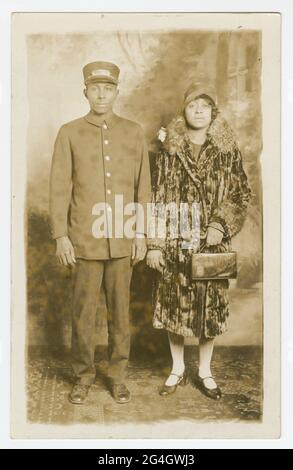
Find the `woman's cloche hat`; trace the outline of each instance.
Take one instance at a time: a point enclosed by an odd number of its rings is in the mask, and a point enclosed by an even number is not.
[[[184,107],[188,105],[190,102],[197,98],[201,96],[208,96],[214,103],[216,107],[217,105],[217,94],[214,86],[210,84],[206,84],[199,82],[195,82],[197,83],[192,83],[187,89],[184,95]]]

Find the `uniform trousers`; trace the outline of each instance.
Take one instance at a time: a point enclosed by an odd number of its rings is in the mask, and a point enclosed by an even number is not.
[[[95,380],[96,373],[94,360],[95,350],[95,332],[97,307],[102,284],[104,285],[107,309],[108,337],[109,364],[108,375],[112,383],[122,383],[125,379],[126,369],[128,362],[130,350],[129,300],[130,294],[130,285],[132,270],[130,257],[123,257],[104,260],[94,260],[78,259],[73,273],[73,310],[72,333],[72,367],[76,377],[76,382],[86,385],[91,385]]]

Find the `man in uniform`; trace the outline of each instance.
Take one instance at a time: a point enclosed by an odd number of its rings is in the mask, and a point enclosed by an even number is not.
[[[108,314],[109,367],[108,374],[112,396],[119,403],[127,403],[130,399],[130,393],[125,384],[125,374],[129,356],[130,344],[129,317],[129,295],[132,266],[144,258],[146,251],[145,236],[146,232],[145,219],[134,216],[135,233],[132,238],[124,234],[123,227],[118,227],[114,216],[116,196],[123,198],[123,208],[129,203],[138,203],[145,207],[150,200],[150,175],[148,154],[142,128],[136,123],[118,116],[113,111],[113,106],[118,94],[119,68],[114,64],[107,62],[92,62],[83,68],[85,88],[84,93],[90,105],[90,112],[86,115],[63,125],[59,131],[55,144],[50,177],[50,213],[52,236],[56,241],[56,254],[61,264],[74,267],[73,313],[72,332],[72,366],[77,379],[68,399],[75,404],[82,404],[86,399],[90,387],[95,380],[94,354],[95,350],[94,337],[98,297],[103,283],[105,291]],[[97,230],[97,217],[101,212],[101,207],[105,208],[104,219],[105,231]]]

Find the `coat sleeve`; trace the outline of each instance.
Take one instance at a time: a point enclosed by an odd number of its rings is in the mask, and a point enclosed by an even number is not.
[[[148,235],[147,246],[149,250],[159,250],[164,251],[166,242],[166,239],[164,235],[164,229],[166,228],[166,224],[164,206],[166,202],[167,167],[168,157],[164,151],[162,151],[156,156],[155,168],[152,177],[152,197],[151,202],[152,202],[149,220]]]
[[[50,191],[49,206],[50,218],[51,234],[53,239],[68,235],[68,212],[71,198],[72,186],[72,156],[70,143],[67,130],[63,125],[58,133],[55,143],[51,166],[50,183]]]
[[[141,234],[147,234],[147,215],[148,205],[151,201],[151,182],[150,169],[148,149],[146,141],[144,135],[143,131],[140,127],[138,139],[138,148],[139,146],[138,155],[138,162],[136,166],[135,196],[135,202],[138,203],[138,208],[136,218],[136,233]]]
[[[220,223],[224,229],[226,235],[231,238],[237,234],[241,229],[244,223],[247,213],[248,206],[250,202],[252,194],[245,171],[243,167],[242,158],[240,150],[236,148],[233,158],[228,188],[225,196],[212,213],[208,224],[214,223],[212,222]]]

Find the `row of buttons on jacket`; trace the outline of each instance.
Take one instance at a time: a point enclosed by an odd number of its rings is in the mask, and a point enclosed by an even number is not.
[[[110,161],[111,159],[112,158],[108,155],[106,155],[105,158],[106,161]],[[106,173],[107,178],[110,178],[111,176],[111,174],[108,170]],[[109,140],[107,139],[105,139],[104,142],[105,145],[108,145],[109,144]],[[109,196],[111,193],[111,189],[108,188],[106,191]],[[107,125],[105,124],[103,124],[103,129],[107,129]],[[109,212],[111,209],[109,206],[108,208]]]

